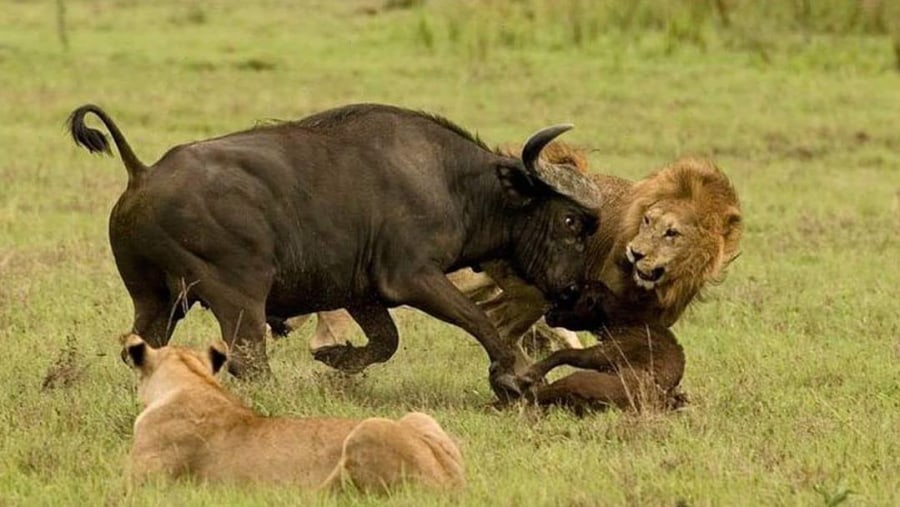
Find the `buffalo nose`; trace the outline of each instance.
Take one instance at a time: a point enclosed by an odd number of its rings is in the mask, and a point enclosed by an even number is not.
[[[632,262],[636,263],[640,260],[645,257],[645,254],[633,248],[629,248],[630,253],[632,258]]]

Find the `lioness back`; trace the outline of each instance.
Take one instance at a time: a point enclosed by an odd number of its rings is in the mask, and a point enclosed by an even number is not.
[[[207,442],[207,449],[195,463],[194,474],[202,479],[217,482],[274,483],[295,484],[308,488],[318,487],[326,480],[340,459],[344,440],[360,422],[353,419],[303,419],[254,417],[247,425],[224,428]]]

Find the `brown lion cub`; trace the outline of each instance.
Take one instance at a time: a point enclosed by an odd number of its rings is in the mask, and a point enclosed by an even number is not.
[[[154,477],[191,477],[206,481],[219,482],[296,484],[303,487],[336,490],[349,485],[365,491],[383,492],[407,481],[438,489],[452,489],[464,485],[463,462],[458,448],[434,419],[424,413],[412,412],[397,420],[378,418],[364,419],[263,417],[254,412],[233,395],[224,390],[215,376],[228,359],[224,344],[212,345],[205,354],[178,345],[153,349],[138,336],[131,334],[125,338],[122,358],[140,373],[138,395],[143,409],[134,423],[134,440],[130,463],[132,476],[139,481]]]

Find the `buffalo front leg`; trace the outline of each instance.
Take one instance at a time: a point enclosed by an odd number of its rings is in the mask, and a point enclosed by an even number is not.
[[[522,395],[523,382],[516,373],[516,355],[502,343],[498,332],[484,312],[480,309],[451,283],[443,273],[436,269],[434,272],[420,274],[395,281],[384,291],[390,294],[391,298],[419,309],[439,319],[462,328],[475,337],[486,351],[490,360],[489,377],[492,389],[502,401],[517,398]]]
[[[516,355],[517,364],[530,364],[531,360],[522,348],[522,337],[542,317],[544,310],[544,304],[541,299],[535,304],[530,300],[508,292],[503,292],[490,299],[479,303],[480,309],[484,311],[496,329],[504,346]]]
[[[368,304],[352,306],[347,309],[349,313],[362,329],[368,340],[367,345],[358,348],[348,342],[320,347],[313,351],[314,358],[332,367],[348,373],[357,373],[374,363],[385,362],[391,358],[398,348],[399,336],[397,329],[386,307],[380,303],[373,302]],[[322,317],[320,313],[320,322]]]

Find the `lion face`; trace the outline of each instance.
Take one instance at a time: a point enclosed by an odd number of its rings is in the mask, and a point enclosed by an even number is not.
[[[687,158],[676,161],[652,176],[634,185],[634,197],[628,212],[627,229],[634,234],[624,248],[624,258],[636,287],[657,292],[665,307],[683,307],[707,283],[721,279],[725,268],[737,255],[741,233],[741,218],[740,205],[733,187],[725,175],[708,160]]]
[[[708,231],[702,229],[697,222],[695,214],[689,203],[673,201],[663,201],[652,206],[643,214],[637,234],[626,246],[625,255],[632,268],[632,278],[637,286],[650,291],[663,285],[678,272],[699,273],[703,271],[702,266],[690,266],[691,263],[701,264],[707,257],[692,255],[699,246],[707,243]]]

